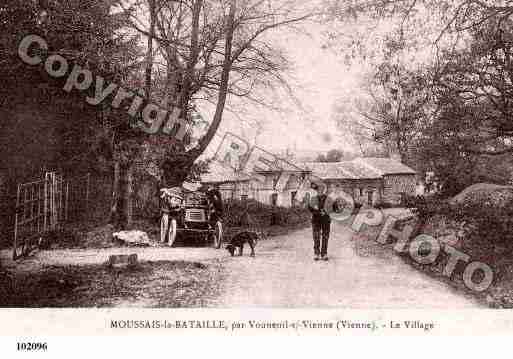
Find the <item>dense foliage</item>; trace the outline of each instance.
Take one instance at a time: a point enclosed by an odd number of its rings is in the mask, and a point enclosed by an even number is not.
[[[492,245],[500,245],[513,246],[513,189],[506,190],[492,190],[474,191],[458,200],[458,196],[450,200],[446,200],[437,196],[419,196],[406,198],[404,204],[410,208],[414,208],[414,212],[418,217],[419,221],[423,224],[435,216],[440,216],[450,221],[461,224],[464,231],[464,239],[470,243],[477,240],[486,242]]]
[[[264,204],[252,199],[245,200],[247,201],[235,200],[229,200],[225,202],[225,210],[224,220],[227,227],[253,227],[265,229],[266,227],[274,225],[289,226],[293,226],[308,223],[310,216],[310,212],[302,206],[288,208]]]
[[[507,2],[498,4],[492,1],[401,0],[392,2],[340,1],[328,2],[329,16],[336,26],[330,31],[329,44],[356,59],[364,59],[368,64],[368,75],[361,86],[365,96],[354,100],[352,112],[345,105],[336,112],[340,123],[351,130],[363,151],[369,144],[380,144],[386,151],[398,153],[403,161],[417,170],[419,174],[430,173],[435,189],[445,198],[451,197],[473,183],[485,182],[507,184],[513,182],[513,129],[511,96],[513,88],[513,6]],[[348,26],[356,27],[355,36],[346,36]]]

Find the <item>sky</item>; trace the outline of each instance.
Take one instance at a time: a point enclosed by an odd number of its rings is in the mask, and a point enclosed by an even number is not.
[[[289,149],[298,154],[326,152],[333,148],[361,153],[351,133],[344,132],[341,126],[337,126],[337,119],[357,116],[350,106],[355,100],[367,97],[364,89],[365,79],[382,56],[381,52],[385,37],[403,18],[383,20],[378,22],[361,16],[357,21],[334,22],[323,24],[313,22],[303,25],[304,33],[288,31],[281,28],[270,34],[268,39],[275,45],[283,49],[292,63],[293,88],[296,97],[300,100],[301,108],[283,98],[283,103],[288,110],[281,112],[264,110],[248,106],[244,113],[240,112],[235,115],[225,110],[220,130],[220,134],[230,131],[250,141],[255,140],[256,122],[263,126],[256,140],[256,145],[277,154]],[[418,27],[407,30],[409,35],[417,44],[414,52],[406,52],[403,60],[408,66],[426,62],[432,55],[432,46],[427,46],[438,34],[433,24],[436,20],[428,21],[423,12],[416,19]],[[351,65],[345,64],[345,54],[340,47],[346,46],[349,54],[351,44],[356,42],[373,51],[366,56],[353,56]],[[327,46],[326,32],[336,33],[335,45],[339,47]],[[335,112],[335,106],[342,103],[343,112]],[[418,40],[418,31],[423,33],[423,40]],[[243,123],[249,120],[249,125]],[[429,32],[423,31],[431,28]]]
[[[285,110],[277,111],[248,104],[233,106],[233,99],[228,98],[218,134],[207,150],[204,157],[209,157],[215,152],[224,133],[230,132],[244,138],[251,144],[276,154],[281,154],[287,149],[299,155],[327,152],[331,149],[338,149],[360,153],[359,149],[351,135],[337,125],[337,119],[354,116],[347,105],[365,95],[361,85],[364,81],[364,77],[372,66],[368,57],[366,63],[353,63],[349,66],[345,64],[342,51],[327,45],[326,32],[337,33],[336,42],[338,47],[346,46],[347,39],[367,47],[378,49],[383,39],[383,35],[396,20],[381,21],[379,26],[360,17],[354,21],[347,20],[327,23],[311,22],[301,24],[302,32],[288,30],[281,27],[265,35],[265,40],[282,49],[292,64],[290,84],[301,107],[285,96],[279,96],[277,101]],[[323,0],[291,0],[295,10],[324,8]],[[215,110],[208,105],[199,105],[202,117],[208,122],[213,116]],[[344,103],[346,112],[334,112],[336,103]],[[414,52],[414,59],[425,58]],[[409,29],[414,32],[419,29]],[[276,0],[286,2],[290,0]]]
[[[285,101],[286,110],[282,112],[250,107],[245,113],[234,114],[225,110],[219,134],[230,131],[253,142],[258,122],[262,127],[256,139],[256,145],[268,151],[279,153],[289,149],[297,153],[324,152],[334,148],[348,150],[357,150],[351,144],[350,134],[344,133],[337,127],[333,112],[334,105],[337,101],[358,91],[360,75],[357,67],[348,68],[343,62],[343,57],[330,48],[324,48],[323,28],[319,24],[306,26],[306,33],[288,32],[277,32],[270,35],[271,41],[285,50],[292,65],[292,71],[294,95],[300,100],[301,109],[291,101]],[[213,151],[218,145],[218,141],[214,141],[209,152]]]
[[[286,109],[282,111],[275,111],[245,104],[242,111],[237,107],[234,113],[225,108],[221,125],[216,138],[207,150],[204,157],[210,156],[215,152],[222,137],[226,132],[232,132],[248,140],[252,144],[277,154],[288,149],[300,154],[316,152],[326,152],[331,149],[357,150],[351,143],[351,135],[340,131],[337,127],[333,112],[334,105],[338,100],[351,97],[358,90],[359,70],[358,66],[349,68],[343,63],[343,56],[330,48],[326,48],[324,34],[328,29],[326,25],[312,22],[301,25],[302,32],[292,31],[281,27],[266,35],[266,40],[284,51],[292,66],[290,83],[294,91],[294,96],[300,100],[301,108],[290,99],[285,97],[280,98],[280,105]],[[315,8],[322,3],[318,0],[294,0],[298,7]],[[203,118],[209,121],[213,116],[214,108],[206,108],[200,111]],[[230,97],[226,107],[230,107]]]

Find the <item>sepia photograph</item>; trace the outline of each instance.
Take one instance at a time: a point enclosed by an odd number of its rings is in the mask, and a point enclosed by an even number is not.
[[[23,309],[102,309],[166,310],[167,318],[123,318],[97,314],[101,325],[113,330],[154,328],[213,330],[361,330],[368,333],[398,329],[424,333],[437,330],[437,316],[423,316],[427,311],[478,310],[495,315],[513,307],[513,0],[1,0],[0,9],[0,309],[3,317]],[[327,317],[318,310],[399,310],[398,316],[346,315]],[[310,315],[293,319],[252,315],[252,310],[277,310],[305,309]],[[45,343],[18,343],[18,351],[45,351]],[[216,314],[189,317],[172,317],[179,308]],[[402,316],[400,310],[417,310],[419,315]],[[217,309],[233,310],[225,319]],[[466,316],[455,316],[462,327]]]

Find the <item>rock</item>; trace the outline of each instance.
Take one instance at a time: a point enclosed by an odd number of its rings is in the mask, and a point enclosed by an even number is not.
[[[513,207],[513,186],[508,186],[485,183],[478,183],[468,187],[450,200],[450,203],[456,213],[461,210],[467,222],[458,223],[459,227],[455,229],[459,237],[472,236],[474,241],[479,240],[480,242],[495,246],[504,245],[513,233],[511,230],[511,218],[510,214]],[[506,248],[494,248],[495,254],[502,253],[510,248],[509,242]],[[477,213],[479,215],[470,215],[469,209]],[[488,233],[485,235],[481,234],[484,232]],[[482,252],[484,248],[479,249]]]
[[[106,266],[119,268],[126,267],[133,267],[137,265],[138,261],[138,259],[137,254],[132,254],[128,255],[110,255]]]
[[[147,233],[143,231],[137,230],[124,230],[126,231],[121,231],[113,233],[112,236],[115,241],[119,241],[126,245],[131,246],[148,246],[151,244],[150,239]]]

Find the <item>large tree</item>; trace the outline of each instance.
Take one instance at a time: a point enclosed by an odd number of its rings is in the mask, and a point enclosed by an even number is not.
[[[458,132],[458,146],[461,150],[471,154],[484,155],[499,155],[513,152],[513,106],[511,98],[513,94],[513,23],[508,17],[497,21],[489,21],[482,26],[471,31],[471,39],[468,46],[455,52],[448,53],[441,59],[437,69],[434,92],[438,101],[439,106],[445,110],[443,116],[453,118],[453,122],[460,122],[464,124]]]
[[[295,7],[298,3],[291,1],[225,1],[197,0],[177,1],[149,0],[145,1],[123,1],[119,3],[122,8],[132,13],[132,27],[148,39],[148,53],[153,49],[151,64],[148,56],[146,84],[150,75],[155,79],[161,79],[162,87],[153,86],[145,92],[160,98],[165,105],[180,108],[180,116],[188,120],[192,112],[206,102],[213,105],[213,116],[202,138],[193,146],[187,148],[188,142],[177,143],[173,153],[164,160],[164,169],[167,185],[178,185],[183,182],[195,162],[211,142],[222,121],[225,106],[230,96],[261,104],[266,102],[265,91],[278,87],[289,89],[284,73],[289,65],[282,51],[274,46],[267,37],[267,33],[278,28],[291,27],[311,17],[312,13]]]
[[[430,111],[430,93],[428,89],[429,81],[426,75],[419,70],[411,70],[401,65],[387,62],[382,62],[365,87],[365,97],[357,101],[358,116],[351,118],[356,135],[369,141],[373,141],[379,144],[390,153],[398,154],[402,162],[412,163],[411,150],[419,136],[424,121]]]
[[[499,21],[492,19],[469,31],[468,45],[455,51],[448,51],[441,55],[435,68],[432,91],[434,103],[439,110],[438,115],[431,120],[425,128],[421,154],[434,170],[443,191],[450,195],[470,184],[478,182],[489,182],[506,184],[512,180],[513,125],[511,97],[513,93],[513,65],[511,57],[513,53],[513,28],[511,22],[507,17]]]
[[[375,38],[374,42],[356,39],[349,45],[360,50],[353,53],[355,58],[367,56],[378,78],[387,80],[383,85],[385,96],[373,96],[360,107],[360,123],[372,140],[396,143],[397,149],[409,142],[409,150],[420,170],[434,171],[439,183],[444,186],[448,195],[476,181],[506,183],[511,177],[510,170],[505,171],[497,164],[512,156],[513,148],[511,106],[511,44],[513,4],[506,2],[467,0],[454,1],[438,0],[402,0],[392,2],[370,1],[356,1],[344,7],[331,2],[332,7],[341,11],[331,12],[338,21],[348,21],[350,15],[359,18],[360,23],[370,24],[368,38]],[[335,32],[331,36],[333,45],[342,44],[348,47],[347,42]],[[388,69],[396,67],[403,70],[394,77],[390,77]],[[375,77],[370,77],[366,87],[375,88]],[[371,22],[365,23],[362,18]]]
[[[291,27],[311,17],[311,12],[297,10],[292,2],[217,0],[187,0],[181,1],[159,0],[117,0],[115,5],[123,13],[129,14],[130,28],[145,39],[144,77],[135,79],[133,87],[144,88],[145,101],[160,104],[174,114],[178,108],[178,114],[187,124],[187,129],[167,127],[167,122],[142,124],[153,129],[151,135],[131,131],[120,136],[116,146],[115,185],[112,218],[119,218],[118,222],[130,223],[133,193],[133,178],[136,171],[136,163],[156,163],[162,178],[154,184],[154,193],[158,194],[158,186],[180,186],[185,180],[193,178],[198,179],[198,174],[205,170],[206,163],[198,160],[213,139],[221,123],[226,104],[230,97],[261,104],[271,97],[265,92],[280,87],[290,91],[284,73],[288,67],[288,62],[281,50],[273,46],[266,37],[268,32],[281,27]],[[194,143],[190,142],[190,134],[194,131],[195,119],[205,104],[211,104],[213,114],[202,137]],[[185,136],[174,136],[181,131]]]
[[[140,56],[137,36],[122,31],[129,25],[127,14],[122,12],[112,13],[112,0],[72,0],[64,2],[53,0],[27,1],[9,0],[0,4],[0,24],[2,32],[0,46],[0,77],[2,81],[0,92],[0,111],[3,119],[0,125],[1,172],[5,171],[12,185],[25,180],[32,180],[46,169],[56,170],[68,176],[90,171],[102,174],[110,172],[115,150],[116,137],[120,133],[128,131],[128,119],[125,113],[103,104],[94,106],[87,103],[85,97],[94,94],[94,85],[85,91],[63,91],[67,76],[57,78],[50,76],[43,66],[29,66],[22,61],[18,54],[18,48],[23,38],[28,35],[40,35],[48,45],[48,50],[41,49],[41,58],[59,55],[66,59],[69,71],[76,65],[89,70],[96,76],[101,76],[106,83],[125,84],[131,74],[138,71]]]

